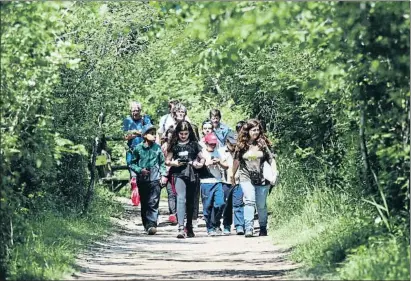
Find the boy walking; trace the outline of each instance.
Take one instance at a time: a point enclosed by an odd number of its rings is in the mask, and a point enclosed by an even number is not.
[[[205,167],[200,179],[201,187],[201,194],[203,205],[203,213],[206,223],[207,231],[209,236],[215,236],[221,233],[220,222],[224,205],[224,197],[222,185],[222,179],[223,177],[222,170],[229,168],[225,160],[223,160],[219,152],[216,148],[218,141],[216,135],[211,133],[205,137],[205,147],[202,151],[203,158],[205,159]]]
[[[150,235],[154,235],[157,231],[158,210],[161,190],[160,181],[167,175],[164,155],[159,144],[155,143],[156,135],[156,128],[150,124],[143,128],[142,134],[144,141],[136,146],[133,152],[130,168],[137,174],[137,179],[141,201],[141,212],[142,222],[145,230]]]

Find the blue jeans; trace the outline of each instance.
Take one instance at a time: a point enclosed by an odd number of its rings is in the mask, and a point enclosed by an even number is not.
[[[221,222],[220,221],[224,205],[224,195],[222,185],[221,183],[201,183],[201,194],[203,206],[203,213],[206,224],[207,230],[209,232],[220,226]]]
[[[233,202],[234,220],[234,224],[235,228],[240,227],[244,227],[244,208],[243,193],[242,189],[240,185],[236,185],[233,190],[232,197]]]
[[[224,227],[230,227],[233,221],[233,210],[234,212],[234,224],[235,228],[240,227],[244,227],[244,212],[243,191],[239,185],[235,185],[233,189],[230,184],[223,184],[223,188],[225,199],[225,207],[223,215],[223,223]]]
[[[244,196],[244,212],[245,230],[253,230],[255,205],[257,206],[260,227],[267,227],[267,206],[266,201],[268,194],[269,190],[269,186],[262,186],[254,185],[250,182],[242,182],[240,183]]]

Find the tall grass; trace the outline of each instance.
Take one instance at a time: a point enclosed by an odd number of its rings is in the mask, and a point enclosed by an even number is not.
[[[357,195],[345,190],[351,190],[350,186],[333,189],[327,186],[321,175],[300,166],[298,162],[290,158],[280,161],[281,181],[270,196],[268,202],[271,213],[270,224],[271,233],[275,242],[292,246],[291,259],[304,265],[292,278],[315,279],[348,279],[352,280],[371,279],[385,280],[394,279],[401,280],[405,279],[409,280],[409,246],[406,245],[409,237],[395,237],[387,238],[387,230],[378,218],[378,214],[372,205],[366,203]]]
[[[8,280],[53,280],[62,278],[66,274],[73,272],[75,268],[75,258],[78,253],[93,241],[103,238],[110,230],[112,226],[110,220],[110,216],[118,214],[122,211],[122,207],[113,200],[113,195],[102,188],[97,188],[95,196],[89,213],[85,216],[81,217],[72,213],[66,213],[55,210],[48,210],[40,215],[28,217],[25,223],[29,225],[27,233],[18,236],[26,238],[15,244],[12,250],[8,266],[9,269]]]

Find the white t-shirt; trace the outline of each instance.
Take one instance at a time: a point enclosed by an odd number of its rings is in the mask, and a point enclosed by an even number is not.
[[[219,165],[220,164],[214,164],[216,165],[211,165],[207,167],[213,177],[201,179],[200,182],[203,183],[213,183],[222,182],[223,178],[223,174],[222,170]],[[206,161],[207,162],[211,161],[212,157],[215,158],[222,160],[222,157],[219,151],[216,149],[212,152],[207,151],[207,149],[203,147],[202,154],[203,156]]]
[[[228,151],[226,146],[224,146],[219,149],[219,152],[222,158],[221,159],[222,161],[226,161],[228,168],[223,174],[223,182],[226,183],[231,184],[231,181],[230,181],[233,171],[232,171],[234,159],[233,160],[233,155]],[[239,183],[239,171],[238,169],[236,175],[235,179],[237,184]]]

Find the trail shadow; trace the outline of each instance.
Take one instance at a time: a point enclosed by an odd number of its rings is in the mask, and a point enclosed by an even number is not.
[[[201,279],[205,279],[212,278],[214,279],[231,277],[232,278],[242,278],[246,280],[261,278],[279,277],[285,275],[292,270],[285,269],[275,270],[258,270],[260,269],[252,270],[244,270],[226,269],[221,270],[198,270],[182,271],[182,273],[172,275],[173,278],[188,278],[192,279],[196,277],[193,276],[201,276]]]

